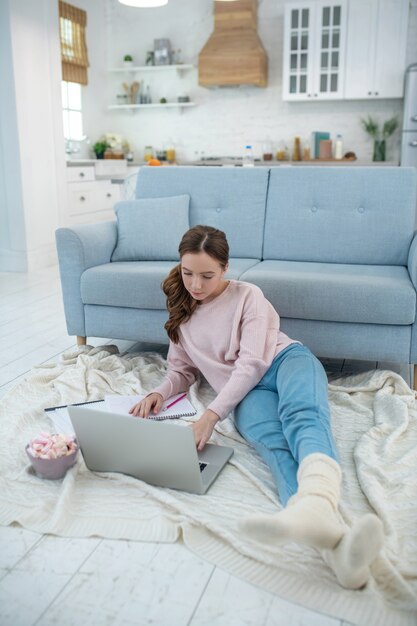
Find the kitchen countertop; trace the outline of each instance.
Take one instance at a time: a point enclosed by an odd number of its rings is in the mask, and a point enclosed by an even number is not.
[[[358,159],[354,161],[343,160],[325,161],[316,160],[306,161],[267,161],[255,160],[255,167],[275,167],[308,166],[320,165],[331,166],[355,166],[360,167],[399,166],[398,162],[394,161],[376,162]],[[202,167],[242,167],[242,162],[238,159],[219,158],[194,161],[185,161],[175,166]],[[95,159],[75,159],[66,161],[67,167],[93,167],[96,163],[102,161]],[[142,161],[136,161],[132,162],[127,162],[127,176],[133,175],[132,168],[138,168],[147,165]],[[106,178],[110,179],[112,184],[123,184],[126,178],[120,175],[114,176],[97,176],[97,179]],[[123,160],[117,160],[113,162],[123,163]],[[167,163],[161,166],[169,166]]]
[[[274,160],[270,161],[255,160],[255,167],[265,167],[290,166],[315,166],[319,165],[328,166],[397,166],[400,164],[395,161],[375,162],[367,160],[338,160],[326,161],[317,159],[308,161],[278,161]],[[184,162],[180,165],[189,166],[206,166],[210,167],[214,166],[233,167],[243,167],[242,161],[238,160],[222,159],[211,159],[209,160]]]
[[[399,166],[398,161],[373,162],[373,161],[357,159],[352,161],[348,160],[320,161],[322,160],[300,161],[265,161],[255,160],[255,167],[297,166],[304,165],[308,166],[312,165],[341,166],[345,165],[352,166]],[[238,160],[220,159],[213,159],[209,160],[186,161],[176,164],[178,166],[202,166],[211,167],[215,166],[232,167],[242,167],[242,162]],[[76,167],[93,166],[100,160],[92,159],[83,159],[78,160],[68,160],[66,163],[68,167]],[[146,162],[141,161],[127,162],[127,167],[140,167],[146,165]],[[122,159],[114,161],[121,163]],[[168,164],[163,164],[163,166],[168,166]]]

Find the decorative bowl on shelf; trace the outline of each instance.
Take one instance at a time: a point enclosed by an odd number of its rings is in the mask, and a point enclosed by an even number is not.
[[[74,465],[76,461],[79,449],[79,445],[76,437],[69,437],[63,434],[57,434],[41,433],[37,437],[33,439],[26,445],[25,450],[35,473],[39,477],[54,480],[63,478],[70,467]]]

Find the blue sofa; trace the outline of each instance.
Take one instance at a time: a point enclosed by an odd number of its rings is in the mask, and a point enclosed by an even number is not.
[[[260,287],[279,313],[283,331],[307,345],[318,356],[417,364],[416,290],[417,286],[417,239],[414,235],[416,196],[416,172],[412,168],[339,166],[254,167],[250,168],[184,167],[141,168],[137,181],[136,198],[157,198],[190,194],[189,225],[208,224],[226,231],[231,253],[229,277],[254,283]],[[57,229],[56,238],[67,327],[69,335],[77,335],[79,344],[89,335],[167,344],[164,326],[167,316],[161,282],[178,260],[110,262],[118,237],[116,221]]]

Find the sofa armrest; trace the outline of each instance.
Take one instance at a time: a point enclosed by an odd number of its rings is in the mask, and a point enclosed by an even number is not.
[[[415,233],[414,237],[410,246],[408,257],[408,271],[413,284],[417,291],[417,233]]]
[[[417,233],[415,233],[414,237],[410,246],[407,265],[409,275],[415,289],[417,290]],[[413,364],[417,364],[417,321],[415,321],[412,327],[411,338],[410,352],[409,363]]]
[[[111,256],[117,241],[117,222],[113,221],[103,222],[56,229],[56,241],[66,322],[69,335],[86,336],[85,327],[84,306],[81,299],[80,286],[81,275],[88,268],[110,262]]]

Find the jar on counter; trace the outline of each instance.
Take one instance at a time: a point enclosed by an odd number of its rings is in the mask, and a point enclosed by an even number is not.
[[[166,162],[167,160],[167,155],[166,150],[157,150],[156,153],[156,158],[160,161]]]
[[[276,155],[276,160],[279,161],[289,161],[290,155],[288,146],[283,142],[280,142],[280,144],[277,150]]]
[[[144,161],[147,162],[153,158],[153,150],[152,146],[148,145],[149,146],[145,146],[144,155]]]
[[[171,139],[167,144],[166,147],[166,158],[169,163],[174,163],[176,158],[176,153],[175,149],[174,144]]]
[[[270,142],[265,142],[263,145],[263,161],[270,161],[273,159],[273,155],[272,146]]]

